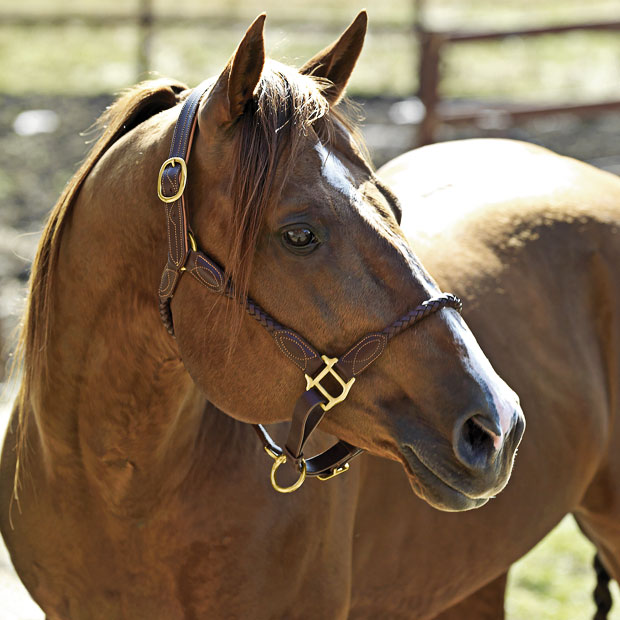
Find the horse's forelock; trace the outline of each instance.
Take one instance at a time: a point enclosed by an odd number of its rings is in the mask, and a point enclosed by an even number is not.
[[[230,182],[230,192],[233,202],[232,236],[226,261],[227,274],[235,285],[234,289],[237,302],[230,307],[231,335],[229,351],[233,350],[243,317],[244,301],[247,295],[253,259],[263,223],[270,208],[276,204],[290,171],[294,168],[295,162],[311,131],[315,132],[326,145],[333,139],[335,119],[349,130],[354,131],[353,122],[332,108],[321,92],[330,86],[328,81],[300,74],[294,69],[273,61],[267,61],[254,97],[237,123],[233,146],[233,169]]]

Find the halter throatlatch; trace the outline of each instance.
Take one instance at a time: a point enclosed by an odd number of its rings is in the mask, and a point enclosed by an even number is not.
[[[381,331],[366,335],[346,353],[337,359],[320,354],[297,332],[280,324],[249,298],[245,301],[245,310],[271,334],[281,352],[303,372],[306,380],[306,390],[297,401],[293,413],[288,438],[283,448],[276,444],[262,425],[253,425],[266,450],[274,461],[271,472],[271,482],[275,490],[285,493],[297,490],[308,476],[327,480],[347,471],[351,459],[363,450],[341,440],[320,454],[309,458],[304,458],[303,449],[310,436],[330,409],[345,400],[357,377],[380,356],[391,339],[428,316],[445,307],[451,307],[460,312],[463,304],[455,295],[443,294],[424,302]],[[174,335],[170,303],[182,274],[187,271],[202,285],[216,293],[230,294],[230,288],[221,267],[198,248],[188,225],[184,191],[187,180],[187,162],[196,125],[196,115],[201,99],[214,83],[209,80],[199,85],[184,102],[174,132],[169,157],[160,168],[157,191],[159,197],[165,204],[168,235],[168,259],[162,275],[159,291],[161,318],[170,334]],[[292,462],[299,474],[298,480],[290,487],[282,487],[277,483],[276,474],[279,467],[288,461]]]

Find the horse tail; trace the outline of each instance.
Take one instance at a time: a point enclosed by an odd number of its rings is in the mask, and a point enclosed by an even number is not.
[[[611,577],[603,565],[598,552],[594,557],[593,565],[596,575],[597,582],[593,594],[594,600],[596,604],[596,613],[593,620],[607,620],[610,611],[612,606],[612,599],[609,585]]]

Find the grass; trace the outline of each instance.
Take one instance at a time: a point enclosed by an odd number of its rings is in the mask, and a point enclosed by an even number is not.
[[[477,0],[462,1],[456,0],[426,0],[425,15],[425,22],[436,28],[504,29],[562,23],[574,23],[620,19],[620,7],[616,0],[591,0],[587,2],[580,0]]]
[[[572,517],[567,517],[548,537],[514,565],[509,576],[508,593],[506,604],[506,620],[579,620],[592,618],[595,610],[592,594],[595,584],[594,571],[592,567],[594,548],[584,537],[578,529]],[[608,620],[620,620],[620,594],[617,583],[613,582],[612,589],[614,605]]]
[[[219,72],[234,50],[229,32],[209,32],[210,49],[206,49],[202,42],[205,38],[205,33],[198,31],[184,33],[182,28],[171,28],[157,34],[158,45],[154,54],[154,65],[160,74],[176,76],[191,84],[197,83],[206,76]],[[411,39],[406,34],[392,34],[389,40],[371,33],[367,40],[362,64],[363,70],[353,76],[350,87],[354,93],[369,95],[396,90],[400,94],[405,95],[413,90],[415,80],[413,68],[404,75],[402,68],[410,66],[412,53]],[[300,32],[292,33],[267,27],[266,45],[270,56],[286,63],[298,66],[310,58],[319,50],[333,41],[333,35],[314,32]],[[385,61],[388,56],[392,59],[388,65]]]
[[[534,39],[511,38],[495,42],[480,42],[464,43],[447,47],[445,57],[443,92],[448,97],[495,98],[525,101],[557,101],[574,102],[620,97],[620,33],[602,33],[572,32],[562,36],[550,35]]]
[[[50,94],[70,93],[74,94],[116,91],[135,82],[135,65],[136,31],[130,27],[114,29],[95,29],[74,25],[58,29],[39,27],[35,28],[17,27],[5,30],[0,37],[0,61],[4,67],[0,80],[0,91],[11,94],[45,93]]]
[[[351,94],[408,96],[417,90],[417,49],[409,29],[414,19],[413,0],[340,0],[314,0],[310,15],[306,1],[290,0],[284,4],[275,0],[215,0],[207,6],[200,0],[177,0],[174,8],[182,15],[213,15],[213,21],[206,25],[156,27],[153,38],[151,66],[155,73],[172,76],[193,84],[220,70],[251,20],[264,9],[268,14],[267,47],[273,57],[298,65],[334,39],[363,5],[369,10],[370,22],[368,42],[350,85]],[[620,97],[620,38],[615,34],[574,33],[570,35],[464,44],[445,48],[443,92],[449,97],[507,98],[520,100],[565,101]],[[115,92],[137,81],[137,71],[138,32],[134,26],[95,28],[78,23],[60,27],[0,27],[0,93],[22,94],[33,92],[87,94]],[[426,0],[424,22],[436,28],[502,28],[620,18],[620,6],[616,0],[504,0],[495,3],[490,0]],[[96,13],[135,12],[139,2],[70,0],[52,3],[48,0],[25,0],[18,5],[21,12],[43,14],[56,11]],[[163,15],[171,15],[170,5],[162,0],[153,0],[154,10]],[[228,30],[220,28],[217,16],[231,15],[236,21]],[[400,31],[382,32],[381,25],[402,26]],[[278,23],[283,19],[299,20],[295,28]],[[317,22],[325,27],[311,27]]]

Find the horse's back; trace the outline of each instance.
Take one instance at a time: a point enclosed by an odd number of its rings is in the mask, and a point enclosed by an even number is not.
[[[582,384],[584,394],[591,393],[596,385],[605,395],[607,408],[618,408],[613,395],[620,380],[620,332],[617,328],[620,304],[620,177],[534,145],[510,140],[479,139],[438,144],[404,154],[380,170],[403,203],[403,228],[421,259],[441,285],[457,291],[466,301],[465,315],[490,359],[509,376],[520,363],[516,359],[529,352],[531,362],[553,371],[555,380],[572,375],[575,369],[565,366],[568,361],[584,369],[580,379],[570,378],[571,387]],[[528,345],[518,351],[511,350],[510,341],[517,335]],[[597,370],[598,382],[589,373]],[[530,389],[531,381],[522,390]]]
[[[415,236],[432,236],[474,218],[488,217],[490,209],[502,208],[505,212],[504,221],[509,213],[520,213],[522,218],[528,213],[550,211],[561,212],[564,217],[590,215],[605,220],[618,222],[620,218],[620,180],[617,176],[571,158],[560,156],[542,147],[518,141],[499,139],[475,139],[435,144],[405,153],[383,166],[379,172],[404,204],[404,229]]]
[[[479,139],[437,144],[402,155],[380,170],[403,203],[403,228],[419,256],[442,286],[455,289],[466,300],[466,318],[475,324],[489,357],[501,359],[497,342],[508,345],[507,332],[520,333],[540,361],[551,353],[575,363],[588,369],[604,366],[608,406],[617,407],[613,387],[619,383],[620,330],[616,329],[620,304],[620,177],[534,145],[510,140]],[[500,317],[498,332],[489,322],[493,308]],[[501,364],[510,372],[517,362],[513,358]],[[583,389],[593,387],[591,380]]]
[[[417,253],[441,286],[454,291],[465,300],[464,316],[496,370],[520,396],[528,424],[510,483],[497,499],[477,510],[457,515],[438,513],[407,494],[406,482],[393,465],[368,458],[361,494],[354,562],[356,570],[354,606],[360,617],[370,617],[383,605],[392,605],[394,613],[415,608],[420,618],[431,617],[451,596],[456,601],[506,570],[507,564],[524,554],[568,512],[580,510],[602,471],[614,466],[613,453],[620,454],[620,436],[610,421],[619,415],[617,399],[620,369],[620,180],[613,175],[532,145],[504,140],[475,140],[433,145],[403,155],[378,171],[403,202],[403,226]],[[608,481],[606,500],[610,516],[618,515],[620,471]],[[401,584],[396,598],[389,582]],[[620,537],[609,543],[615,553]],[[388,601],[381,597],[383,590],[393,595]]]

